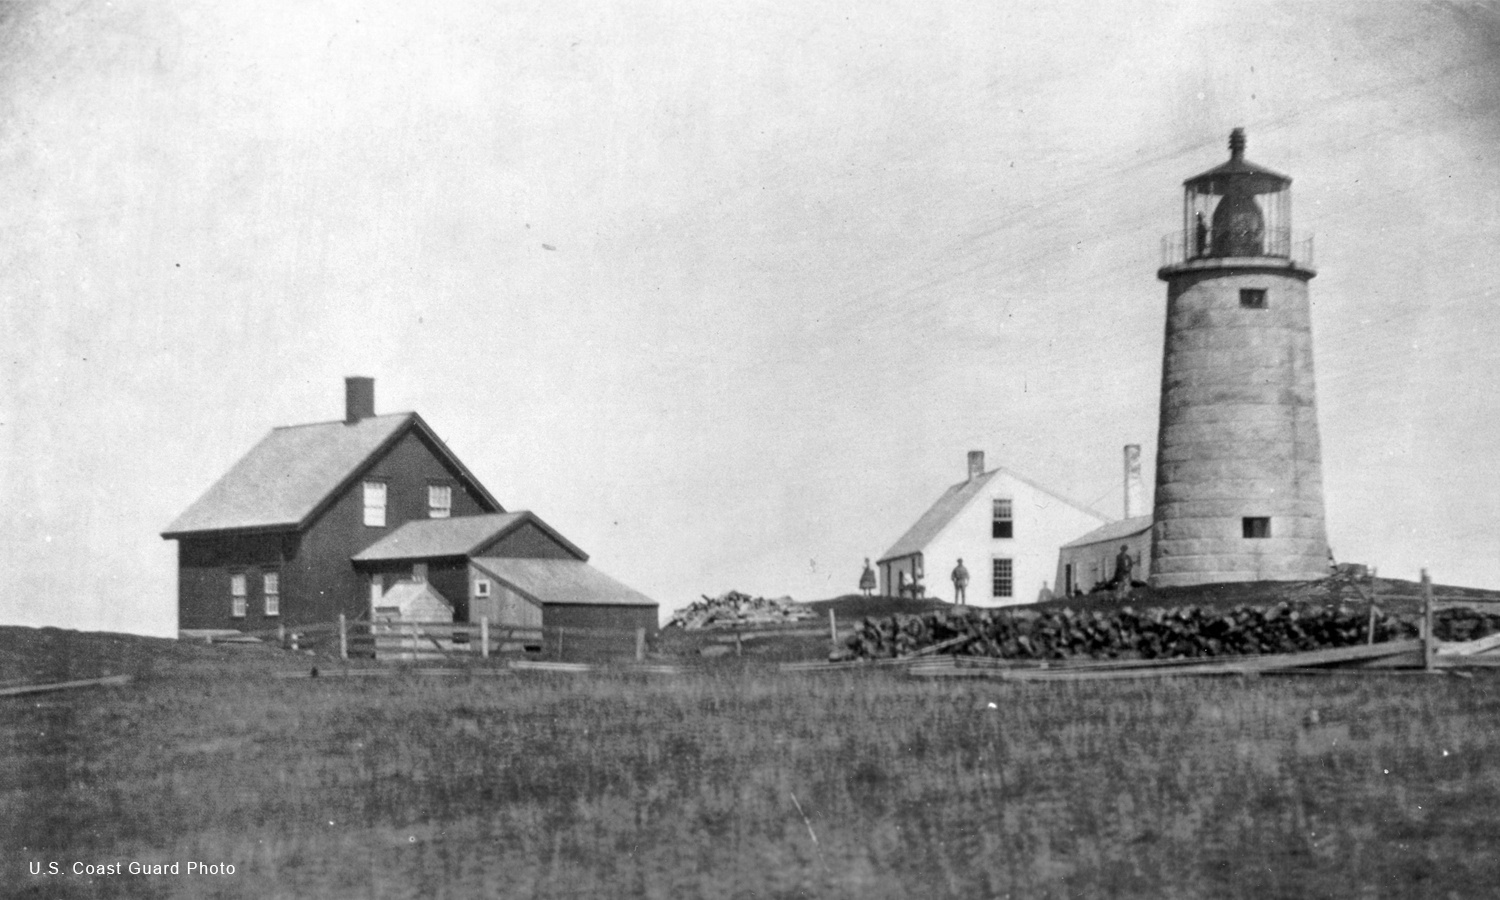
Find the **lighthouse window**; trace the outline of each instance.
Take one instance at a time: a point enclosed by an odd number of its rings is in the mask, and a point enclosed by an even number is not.
[[[1242,521],[1243,537],[1249,539],[1271,538],[1270,517],[1244,517]]]
[[[1245,308],[1259,309],[1263,309],[1267,308],[1267,291],[1264,289],[1241,289],[1239,293],[1240,299],[1240,305]]]

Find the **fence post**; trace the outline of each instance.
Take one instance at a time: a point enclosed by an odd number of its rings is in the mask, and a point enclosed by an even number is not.
[[[482,658],[488,659],[490,655],[489,621],[487,616],[483,616],[480,621],[481,650]]]
[[[417,656],[417,627],[415,623],[404,623],[404,626],[407,631],[408,637],[408,643],[410,655],[410,659],[415,660]]]
[[[278,644],[281,649],[287,649],[286,631],[284,622],[278,622]]]
[[[830,635],[830,639],[832,643],[837,644],[837,629],[835,612],[831,607],[828,611]]]
[[[740,625],[737,622],[734,627],[735,645],[736,658],[742,656],[742,642]]]
[[[1431,583],[1427,570],[1424,567],[1421,571],[1421,581],[1424,611],[1424,668],[1429,671],[1433,670],[1436,640],[1434,632],[1433,601]]]
[[[644,661],[645,649],[645,639],[646,631],[642,626],[635,629],[635,658],[638,663]]]
[[[348,659],[348,638],[346,617],[344,613],[340,613],[338,622],[339,626],[340,658],[346,660]]]

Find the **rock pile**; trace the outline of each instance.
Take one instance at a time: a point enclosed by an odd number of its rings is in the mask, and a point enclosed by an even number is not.
[[[958,610],[863,620],[846,641],[846,648],[833,654],[835,659],[874,659],[904,656],[941,644],[948,653],[1023,660],[1106,659],[1164,659],[1288,653],[1363,644],[1370,639],[1369,613],[1338,607],[1315,607],[1282,602],[1265,609],[1245,606],[1226,611],[1189,607],[1141,610],[1126,607],[1110,611]],[[1384,613],[1375,617],[1373,633],[1375,642],[1417,637],[1417,625]]]
[[[793,622],[814,618],[814,612],[804,605],[798,604],[790,597],[774,598],[755,597],[732,590],[718,597],[703,596],[702,600],[676,611],[666,627],[680,627],[687,630],[741,626],[760,626]]]

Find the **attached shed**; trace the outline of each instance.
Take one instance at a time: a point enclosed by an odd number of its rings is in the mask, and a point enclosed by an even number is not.
[[[657,631],[658,603],[587,564],[588,555],[531,512],[519,512],[411,522],[352,558],[373,596],[392,580],[423,579],[453,599],[457,621],[474,623],[486,618],[494,625],[516,628],[566,628]]]
[[[1145,582],[1150,576],[1153,515],[1141,515],[1109,523],[1093,530],[1060,547],[1056,581],[1059,594],[1066,596],[1088,592],[1095,587],[1114,579],[1115,558],[1123,545],[1136,563],[1131,580]]]
[[[575,560],[482,557],[471,560],[478,576],[494,579],[498,596],[511,597],[540,609],[543,627],[560,628],[631,630],[644,627],[649,635],[657,632],[659,603],[581,561]]]

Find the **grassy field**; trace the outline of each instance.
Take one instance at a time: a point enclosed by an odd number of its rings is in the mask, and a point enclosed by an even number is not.
[[[46,630],[0,629],[0,679],[77,678],[125,671],[137,676],[129,686],[0,700],[0,890],[19,897],[776,897],[1461,898],[1494,896],[1500,868],[1493,828],[1500,802],[1500,685],[1494,677],[1344,676],[1039,685],[919,682],[891,672],[784,674],[748,658],[687,675],[400,674],[379,678],[333,677],[278,679],[276,672],[307,672],[313,660],[265,648],[207,646]],[[30,862],[229,864],[235,875],[29,875]]]

